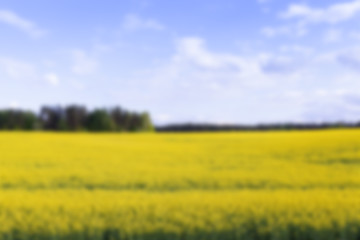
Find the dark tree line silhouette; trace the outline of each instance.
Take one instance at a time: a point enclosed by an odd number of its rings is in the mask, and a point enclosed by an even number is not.
[[[233,124],[231,125],[205,124],[198,123],[198,124],[189,123],[185,124],[172,124],[164,126],[160,126],[156,127],[156,132],[205,132],[228,131],[266,131],[279,130],[277,131],[286,130],[319,130],[323,129],[346,128],[360,128],[360,122],[356,123],[340,122],[336,122],[332,123],[289,123],[269,124],[247,125],[239,125]]]
[[[285,123],[269,124],[247,125],[240,125],[234,124],[223,125],[204,123],[196,123],[174,124],[154,127],[149,114],[145,112],[141,113],[128,111],[118,107],[108,109],[102,108],[89,111],[83,106],[77,105],[71,105],[66,107],[54,106],[43,106],[39,114],[29,111],[10,109],[0,110],[0,130],[22,130],[29,131],[34,130],[57,131],[81,131],[104,132],[130,132],[145,131],[170,132],[195,132],[236,131],[259,131],[282,130],[310,130],[340,128],[360,128],[360,122],[309,123]]]
[[[147,131],[153,131],[154,128],[149,114],[145,112],[143,113],[131,112],[118,107],[110,109],[96,109],[92,111],[88,111],[85,107],[78,105],[71,105],[64,108],[59,106],[43,106],[39,114],[29,111],[9,109],[5,110],[0,110],[0,130],[29,130],[64,131],[95,131],[100,132],[115,131],[124,132]]]

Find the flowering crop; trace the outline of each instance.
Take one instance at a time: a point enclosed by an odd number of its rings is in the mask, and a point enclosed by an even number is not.
[[[92,134],[36,133],[6,132],[0,133],[0,239],[144,239],[222,239],[360,239],[360,130],[332,130],[332,131],[219,133],[183,134]]]

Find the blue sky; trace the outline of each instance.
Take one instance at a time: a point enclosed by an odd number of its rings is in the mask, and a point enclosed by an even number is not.
[[[320,0],[316,1],[258,0],[251,1],[239,0],[188,0],[176,1],[154,0],[103,1],[87,0],[63,0],[59,1],[37,0],[3,0],[0,4],[0,108],[21,108],[38,110],[42,104],[83,104],[90,108],[120,105],[132,110],[149,111],[157,124],[180,122],[247,123],[276,122],[288,122],[352,121],[360,120],[360,23],[360,0]]]

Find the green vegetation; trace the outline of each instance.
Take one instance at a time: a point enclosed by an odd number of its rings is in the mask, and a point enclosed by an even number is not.
[[[89,112],[82,106],[73,105],[65,108],[57,107],[43,107],[39,115],[29,111],[15,110],[0,110],[0,130],[37,130],[60,131],[94,131],[99,132],[122,131],[154,131],[154,128],[148,113],[141,113],[129,112],[117,107],[109,110],[107,109],[97,109]]]

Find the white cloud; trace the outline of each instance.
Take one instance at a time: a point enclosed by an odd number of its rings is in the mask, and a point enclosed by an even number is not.
[[[349,50],[343,51],[341,52],[336,55],[336,60],[343,65],[349,68],[360,72],[360,48],[354,48]]]
[[[261,29],[261,33],[267,37],[271,38],[274,37],[283,35],[288,36],[292,36],[301,37],[307,34],[307,29],[302,25],[285,25],[287,26],[271,27],[265,27]]]
[[[341,40],[343,36],[342,31],[337,29],[331,29],[327,31],[326,30],[324,37],[324,42],[327,43],[332,43],[337,42]]]
[[[165,113],[162,113],[154,115],[154,121],[159,124],[162,124],[167,123],[173,120],[173,117],[170,115]]]
[[[9,105],[10,110],[11,109],[15,109],[19,108],[19,103],[16,101],[11,101]]]
[[[76,89],[81,90],[85,89],[85,85],[82,83],[78,81],[74,80],[71,82],[71,85]]]
[[[261,66],[263,71],[270,74],[277,73],[275,74],[291,73],[298,69],[299,67],[299,63],[293,59],[289,57],[283,56],[265,56],[263,60]]]
[[[306,46],[298,45],[284,45],[280,47],[280,51],[286,53],[297,53],[303,55],[309,55],[313,53],[315,51],[311,48]]]
[[[19,16],[15,13],[11,11],[7,10],[0,10],[0,21],[15,27],[25,32],[31,36],[32,37],[40,37],[44,35],[45,31],[39,28],[36,24],[29,20],[23,18]]]
[[[319,89],[319,90],[307,95],[306,97],[305,110],[303,113],[303,118],[305,121],[318,122],[326,122],[333,121],[331,122],[344,121],[358,121],[360,117],[360,93],[351,91],[343,90],[333,90],[331,91],[323,89]]]
[[[340,3],[331,5],[325,8],[313,8],[303,4],[294,4],[290,5],[286,11],[280,14],[280,17],[287,19],[295,18],[300,20],[302,24],[313,23],[328,23],[333,24],[348,20],[354,17],[360,10],[360,1],[358,0],[348,2]]]
[[[293,44],[285,45],[275,48],[270,52],[249,52],[238,54],[232,52],[214,51],[204,38],[196,37],[184,37],[178,39],[175,43],[176,48],[173,54],[168,58],[156,63],[157,67],[153,67],[141,72],[137,71],[137,76],[128,81],[128,87],[120,95],[129,94],[130,98],[137,96],[154,108],[156,113],[166,113],[178,120],[177,113],[182,112],[200,110],[206,118],[212,121],[223,117],[231,120],[246,121],[275,121],[293,119],[300,119],[308,121],[326,119],[331,120],[339,118],[349,119],[356,116],[357,111],[350,110],[357,107],[344,101],[346,100],[336,90],[348,85],[355,89],[360,86],[357,80],[360,75],[345,69],[337,58],[342,51],[336,50],[329,52],[323,49],[313,49],[307,46]],[[240,114],[231,115],[237,111],[251,111],[256,108],[261,109],[261,113],[251,113],[248,120]],[[173,120],[162,114],[155,117],[157,122],[169,122]],[[353,67],[357,66],[356,52],[349,58],[356,63],[346,63]],[[222,108],[221,116],[212,115],[211,109]],[[346,54],[347,56],[354,50],[350,49]],[[184,119],[194,119],[194,114],[190,117]],[[316,93],[313,89],[320,89]],[[140,91],[138,86],[142,86]]]
[[[14,79],[27,78],[33,78],[35,74],[35,68],[33,65],[26,62],[17,60],[10,58],[0,58],[0,70],[3,70],[7,76]]]
[[[144,29],[157,30],[162,30],[166,28],[162,25],[162,24],[157,21],[153,19],[144,19],[137,15],[133,14],[130,14],[126,15],[123,22],[122,27],[127,30],[132,30],[132,31]]]
[[[170,69],[176,69],[180,78],[188,80],[193,79],[202,85],[213,89],[216,84],[217,87],[225,85],[246,85],[259,84],[264,85],[266,81],[259,65],[257,58],[244,57],[237,55],[225,53],[218,53],[208,50],[203,39],[196,37],[186,37],[178,40],[177,43],[177,52],[172,58]],[[192,85],[197,83],[191,82]],[[185,78],[184,75],[188,75]]]
[[[241,57],[229,54],[221,54],[213,53],[207,50],[203,39],[195,37],[184,38],[180,39],[177,43],[177,49],[178,53],[173,59],[177,61],[182,61],[186,60],[202,68],[214,69],[227,68],[240,70],[245,64],[245,61]]]
[[[157,68],[151,68],[144,72],[138,74],[138,80],[130,81],[135,85],[142,84],[145,88],[152,89],[168,89],[163,91],[170,95],[172,91],[179,93],[180,89],[187,91],[203,91],[207,94],[221,94],[226,98],[232,95],[238,97],[241,92],[249,88],[256,89],[262,89],[273,85],[277,82],[284,81],[290,82],[301,75],[298,70],[302,66],[291,59],[284,56],[278,58],[270,54],[261,54],[245,56],[229,53],[215,52],[208,48],[204,39],[197,37],[186,37],[176,40],[176,51],[173,56]],[[270,61],[277,59],[277,66],[270,66]],[[143,79],[147,79],[147,86],[144,85]],[[189,99],[200,95],[192,96],[188,96]],[[139,80],[141,83],[136,84]]]
[[[326,122],[351,121],[358,121],[360,117],[360,93],[352,90],[340,88],[326,88],[328,86],[323,86],[324,88],[300,90],[287,90],[276,96],[276,100],[286,103],[290,103],[290,106],[295,106],[298,110],[298,120],[302,122],[315,122],[319,123]]]
[[[94,57],[90,56],[85,51],[79,50],[74,50],[72,53],[73,61],[72,72],[78,75],[87,75],[92,74],[97,71],[98,67],[98,62]]]
[[[266,36],[269,37],[274,37],[280,35],[287,35],[291,33],[290,28],[286,26],[283,26],[279,27],[265,27],[261,29],[261,33]]]
[[[304,98],[304,93],[302,91],[296,90],[286,90],[284,93],[284,97],[291,99],[296,99],[298,101]]]
[[[44,80],[50,84],[54,86],[57,86],[59,84],[59,80],[58,76],[54,73],[48,73],[44,75]]]

